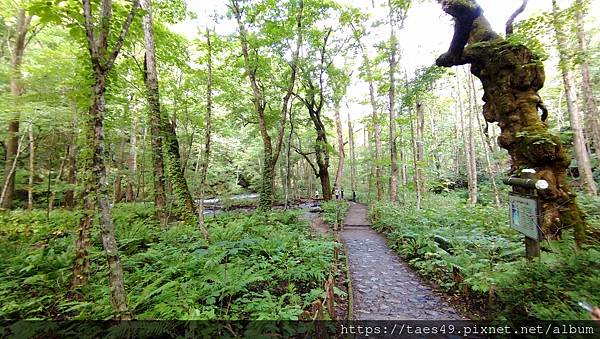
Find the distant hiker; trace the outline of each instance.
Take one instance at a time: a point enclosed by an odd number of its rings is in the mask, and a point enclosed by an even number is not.
[[[340,192],[339,188],[336,188],[335,191],[335,199],[338,200],[339,200]]]
[[[319,198],[319,192],[317,189],[315,192],[315,199],[318,200]]]
[[[340,192],[341,194],[341,198],[343,201],[344,197],[344,191],[342,187]]]

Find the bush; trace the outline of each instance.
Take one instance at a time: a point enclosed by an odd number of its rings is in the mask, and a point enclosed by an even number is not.
[[[323,219],[328,225],[333,226],[336,222],[336,215],[337,217],[337,223],[338,225],[342,224],[344,219],[345,215],[349,208],[349,203],[344,200],[329,200],[331,201],[326,201],[321,204],[322,209],[323,213]]]
[[[139,319],[266,319],[289,320],[298,319],[316,298],[323,298],[322,283],[330,272],[335,244],[331,239],[312,238],[307,223],[299,221],[297,211],[280,212],[264,214],[227,214],[206,220],[211,237],[206,241],[193,223],[174,225],[164,230],[142,204],[123,204],[115,207],[114,214],[117,238],[124,270],[130,310]],[[78,216],[75,212],[54,211],[47,221],[43,212],[16,212],[0,215],[0,222],[6,224],[0,235],[0,319],[105,319],[113,316],[105,259],[96,230],[92,237],[90,282],[81,289],[85,299],[80,301],[67,300],[65,296],[70,278]]]
[[[417,212],[412,206],[394,206],[387,203],[377,203],[371,207],[370,216],[374,228],[386,234],[391,247],[421,274],[448,291],[461,293],[475,303],[486,304],[491,294],[495,300],[493,307],[487,310],[490,318],[505,318],[517,320],[530,319],[589,319],[589,315],[577,306],[577,301],[586,301],[596,305],[600,305],[600,295],[596,294],[600,281],[600,253],[591,244],[576,253],[571,232],[566,232],[562,241],[542,244],[542,255],[540,263],[528,263],[524,258],[524,248],[522,235],[508,227],[508,212],[489,206],[468,207],[460,196],[460,192],[443,196],[431,194],[423,202],[423,209]],[[585,209],[594,208],[596,203],[587,200],[581,204]],[[591,232],[599,230],[591,214]]]

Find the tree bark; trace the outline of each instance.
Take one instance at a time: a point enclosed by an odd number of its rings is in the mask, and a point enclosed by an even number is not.
[[[424,154],[424,130],[425,124],[424,109],[422,101],[417,97],[416,104],[416,140],[417,162],[417,169],[419,177],[419,191],[422,197],[425,191],[425,187],[424,183],[425,181],[423,168],[425,159]]]
[[[178,215],[185,219],[190,218],[194,218],[197,212],[192,198],[189,189],[188,185],[183,173],[179,143],[176,132],[176,127],[175,123],[168,123],[164,127],[163,134],[165,137],[165,142],[163,145],[163,151],[165,154],[167,175],[172,187],[173,193],[175,196],[178,209]]]
[[[587,40],[588,36],[587,32],[585,31],[583,1],[581,0],[576,0],[575,4],[577,7],[576,17],[577,23],[577,34],[579,53],[582,54],[581,61],[581,76],[582,91],[584,98],[585,116],[590,128],[591,137],[596,155],[600,155],[600,132],[599,113],[596,100],[593,91],[590,73],[588,44]]]
[[[14,108],[19,107],[16,103],[17,99],[23,94],[23,85],[22,72],[21,68],[25,49],[27,44],[26,40],[32,16],[27,14],[24,8],[19,8],[17,12],[14,45],[12,48],[10,83],[11,96],[15,102]],[[15,188],[15,175],[16,169],[12,169],[13,165],[18,163],[14,160],[17,159],[18,139],[20,120],[20,112],[16,109],[11,116],[8,125],[8,132],[6,144],[6,158],[4,172],[4,182],[3,187],[7,187],[6,188],[0,207],[6,209],[12,208]]]
[[[67,166],[68,170],[67,175],[67,181],[70,187],[65,193],[65,207],[71,211],[75,206],[75,187],[77,183],[77,133],[73,133],[69,142],[67,152]],[[77,122],[75,119],[72,126],[75,130]]]
[[[575,227],[575,239],[580,243],[585,240],[585,223],[566,178],[566,170],[571,160],[565,153],[558,136],[551,134],[538,113],[538,108],[542,107],[541,99],[537,92],[543,87],[545,76],[542,62],[535,57],[527,47],[503,39],[494,32],[485,18],[479,5],[473,0],[442,0],[442,9],[455,18],[455,31],[449,50],[435,61],[438,66],[450,67],[456,65],[471,64],[471,73],[481,80],[484,90],[484,102],[483,115],[489,123],[497,122],[502,131],[498,139],[499,145],[507,150],[512,160],[513,174],[524,168],[532,168],[536,170],[535,178],[547,180],[549,188],[539,192],[542,208],[542,232],[546,238],[559,238],[562,230],[568,227]]]
[[[157,217],[164,226],[168,220],[167,211],[166,182],[164,149],[166,144],[164,132],[167,119],[162,114],[160,107],[158,83],[155,60],[154,40],[152,22],[151,4],[150,0],[144,0],[141,7],[147,12],[142,19],[145,49],[144,75],[149,112],[150,127],[154,182],[153,180],[155,212]]]
[[[28,130],[29,142],[29,167],[28,190],[28,200],[27,209],[32,211],[33,207],[33,185],[35,170],[34,164],[35,156],[34,136],[33,133],[33,122],[30,121]]]
[[[162,162],[173,191],[175,197],[177,209],[177,214],[183,219],[196,217],[196,209],[185,178],[182,170],[179,144],[176,133],[176,127],[174,123],[170,123],[169,120],[162,111],[160,105],[160,96],[158,82],[158,76],[156,66],[156,57],[152,13],[152,5],[150,0],[143,0],[143,7],[146,13],[142,19],[145,46],[146,50],[145,57],[145,75],[147,94],[151,117],[158,125],[162,149],[153,148],[153,152],[162,152]],[[157,213],[162,222],[166,222],[167,216],[162,214],[164,210],[161,193],[164,188],[165,177],[161,183],[160,173],[155,173],[155,202],[157,209]],[[160,171],[160,161],[158,156],[155,156],[155,170]],[[160,187],[162,183],[164,187]]]
[[[112,11],[112,0],[103,0],[101,4],[100,24],[96,31],[92,14],[90,0],[83,0],[84,25],[95,83],[92,87],[91,102],[88,113],[88,140],[89,146],[92,151],[92,158],[85,164],[89,173],[86,179],[85,188],[82,198],[84,205],[83,216],[80,221],[79,232],[76,242],[76,251],[70,290],[70,294],[74,294],[76,289],[86,282],[88,277],[90,240],[89,235],[93,220],[95,202],[100,216],[100,235],[104,248],[108,266],[108,277],[112,304],[121,319],[129,319],[127,304],[127,295],[125,289],[123,271],[118,254],[118,248],[114,232],[114,227],[109,199],[108,183],[104,155],[104,119],[106,80],[123,45],[139,3],[135,0],[132,7],[124,22],[113,49],[109,51],[108,43],[111,25]]]
[[[55,195],[56,197],[56,192],[51,190],[50,188],[52,161],[49,161],[48,168],[49,185],[47,190],[49,198],[48,197],[47,211],[47,215],[49,219],[49,213],[53,210]],[[57,175],[55,181],[58,182],[61,180],[65,168],[67,164],[68,158],[69,145],[67,145],[66,153],[64,157],[59,166],[58,174]]]
[[[398,136],[396,131],[397,127],[396,119],[397,115],[395,108],[396,93],[396,81],[395,77],[398,61],[398,41],[395,34],[396,24],[401,29],[403,28],[405,19],[410,5],[410,1],[402,3],[394,3],[390,0],[387,1],[388,10],[388,15],[390,31],[390,49],[388,57],[389,71],[389,88],[388,92],[389,106],[390,159],[391,160],[390,171],[389,191],[390,201],[394,202],[398,202],[398,181],[399,177],[398,154],[397,140]],[[400,128],[400,137],[402,132]]]
[[[351,181],[351,188],[353,197],[357,189],[356,176],[356,157],[355,153],[354,132],[352,122],[350,116],[350,112],[348,112],[348,133],[350,153],[350,159]]]
[[[398,134],[397,139],[398,137],[399,154],[399,158],[401,166],[400,167],[400,177],[402,185],[402,195],[403,201],[406,201],[406,187],[408,183],[408,176],[407,174],[408,170],[406,156],[404,150],[404,137],[402,125],[400,125],[398,129]]]
[[[123,198],[122,182],[122,178],[125,162],[125,150],[126,140],[125,135],[122,135],[119,147],[119,151],[117,167],[117,172],[114,184],[114,204],[120,203]]]
[[[494,195],[495,204],[497,208],[501,207],[500,199],[496,181],[496,173],[498,172],[494,164],[492,164],[490,157],[491,148],[489,144],[489,141],[486,137],[481,120],[480,115],[475,112],[472,113],[476,116],[478,127],[478,131],[480,135],[482,143],[485,158],[486,162],[486,169],[491,182]],[[476,107],[477,99],[477,92],[475,88],[474,80],[472,74],[469,74],[469,84],[471,87],[471,92],[472,108]]]
[[[317,137],[315,141],[315,153],[318,170],[318,175],[323,193],[323,199],[327,201],[332,199],[332,193],[328,168],[329,168],[329,158],[328,145],[325,127],[321,119],[321,109],[308,108],[309,114],[313,123],[317,133]]]
[[[296,17],[296,24],[297,44],[292,56],[290,77],[287,84],[288,86],[285,95],[283,96],[278,129],[277,142],[274,150],[271,138],[268,131],[267,120],[265,116],[265,110],[266,104],[263,91],[259,84],[257,76],[257,64],[256,60],[251,60],[250,49],[249,43],[247,37],[247,30],[242,20],[242,11],[237,0],[230,0],[230,7],[233,12],[238,24],[239,35],[246,71],[253,93],[253,101],[259,124],[259,129],[263,142],[263,163],[261,184],[258,210],[266,211],[272,209],[274,189],[274,172],[277,161],[281,151],[289,107],[289,103],[292,96],[296,80],[297,70],[297,62],[302,42],[302,19],[304,4],[303,0],[300,0],[298,4],[298,11]]]
[[[342,188],[341,183],[343,179],[344,169],[345,154],[344,149],[344,144],[342,124],[340,116],[340,103],[339,101],[334,104],[334,110],[336,125],[337,140],[338,154],[338,165],[335,178],[334,185],[335,188],[341,190]]]
[[[474,143],[473,118],[475,107],[474,109],[475,102],[473,99],[475,95],[471,88],[470,82],[467,75],[466,79],[467,93],[469,106],[466,118],[467,120],[467,133],[465,141],[466,141],[466,149],[468,154],[467,159],[468,160],[469,200],[471,205],[475,205],[478,200],[478,189],[477,166],[477,156]]]
[[[567,107],[569,115],[571,128],[574,135],[574,146],[577,163],[584,190],[590,194],[597,195],[597,187],[593,176],[589,154],[586,147],[586,142],[580,118],[580,113],[577,98],[576,87],[574,77],[571,71],[567,54],[567,44],[565,35],[563,31],[564,27],[560,22],[559,13],[559,9],[556,0],[553,0],[553,25],[554,25],[560,61],[560,66],[566,95]]]
[[[388,93],[389,105],[389,116],[390,150],[390,156],[391,164],[390,169],[389,194],[391,202],[397,202],[398,200],[397,194],[398,186],[398,155],[396,139],[396,123],[395,100],[395,76],[397,61],[397,41],[395,35],[392,3],[388,0],[390,27],[390,42],[389,69],[389,89]]]
[[[374,176],[377,195],[377,200],[379,201],[383,200],[384,194],[384,190],[382,174],[382,150],[381,129],[379,121],[379,116],[376,105],[374,84],[372,79],[372,75],[370,70],[370,66],[367,65],[369,81],[369,94],[372,111],[373,134],[375,145],[375,153]],[[368,57],[364,55],[365,63],[369,63]]]
[[[6,174],[7,177],[13,176],[16,170],[18,159],[22,149],[22,145],[24,138],[22,134],[17,143],[15,152],[11,163],[9,164],[8,171]],[[10,181],[5,181],[0,194],[0,206],[4,203],[8,195],[10,188]]]
[[[416,210],[420,210],[421,208],[422,195],[421,186],[421,172],[419,168],[418,152],[417,147],[417,137],[415,129],[415,125],[412,110],[409,110],[410,129],[411,139],[412,152],[413,156],[413,164],[414,174],[413,178],[415,186],[416,200]],[[420,103],[416,105],[419,110]]]
[[[206,37],[208,49],[207,63],[208,67],[207,76],[207,108],[205,122],[205,143],[200,174],[200,189],[198,219],[199,228],[206,240],[208,237],[208,232],[204,222],[204,206],[206,182],[208,168],[209,164],[210,156],[211,131],[212,105],[212,47],[210,37],[210,33],[207,27],[206,32]]]
[[[465,120],[470,118],[470,113],[466,118],[465,115],[464,103],[461,93],[462,82],[460,78],[459,68],[456,73],[458,106],[459,107],[460,123],[462,142],[466,160],[468,190],[469,196],[468,202],[471,206],[475,205],[477,201],[477,194],[476,179],[473,170],[473,163],[470,140],[470,129],[466,127]]]
[[[292,137],[294,132],[293,111],[293,102],[289,111],[289,119],[290,129],[287,140],[286,149],[286,171],[285,186],[284,190],[285,198],[284,207],[287,211],[290,198],[289,194],[291,182],[291,151]]]
[[[127,182],[126,199],[129,203],[137,200],[136,184],[137,174],[137,149],[138,118],[135,112],[132,116],[130,139],[130,145],[128,159],[128,173]]]
[[[381,166],[382,156],[381,127],[380,126],[375,97],[375,92],[374,81],[371,66],[371,62],[368,56],[367,51],[362,41],[358,38],[356,38],[358,45],[361,50],[363,59],[363,65],[365,69],[365,75],[369,88],[369,95],[372,112],[373,136],[375,144],[375,157],[373,167],[375,184],[377,192],[377,200],[381,201],[384,196],[384,188],[382,176],[382,164]],[[369,190],[368,195],[370,201],[371,179],[369,177]],[[353,34],[357,37],[359,36],[358,32],[355,29]],[[367,142],[365,137],[365,147],[368,147]]]

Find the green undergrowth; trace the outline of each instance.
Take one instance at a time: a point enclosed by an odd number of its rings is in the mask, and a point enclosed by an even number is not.
[[[390,246],[421,274],[449,292],[461,294],[474,305],[478,306],[489,319],[525,320],[530,319],[550,320],[563,319],[589,319],[589,315],[576,304],[579,300],[600,306],[600,295],[597,290],[600,285],[600,251],[597,243],[592,241],[579,251],[575,250],[572,232],[565,232],[563,240],[543,243],[541,261],[532,264],[525,260],[523,236],[508,227],[508,211],[489,206],[468,207],[460,191],[442,195],[427,195],[423,202],[423,209],[416,211],[413,204],[392,206],[388,203],[375,203],[370,210],[370,217],[376,230],[383,232],[388,236]],[[598,229],[599,199],[583,198],[580,204],[587,213],[592,231]]]
[[[346,200],[329,200],[331,201],[326,201],[321,204],[322,210],[323,219],[326,223],[332,227],[336,222],[336,217],[338,225],[342,223],[350,205]]]
[[[121,260],[125,271],[125,281],[130,309],[136,319],[232,319],[266,319],[287,320],[302,319],[312,302],[325,296],[322,286],[331,269],[335,244],[332,239],[312,236],[306,222],[299,221],[299,211],[275,212],[264,214],[227,214],[206,218],[210,236],[208,241],[203,239],[194,222],[173,224],[166,229],[161,228],[152,215],[152,209],[140,204],[122,204],[113,209]],[[110,302],[106,263],[97,229],[92,234],[91,275],[89,282],[80,290],[85,299],[78,301],[69,300],[65,297],[70,277],[78,218],[77,213],[58,210],[52,212],[48,220],[45,212],[37,211],[28,212],[18,211],[0,214],[0,319],[108,319],[114,316]]]

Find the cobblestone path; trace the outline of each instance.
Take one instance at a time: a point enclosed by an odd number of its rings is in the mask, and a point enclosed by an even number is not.
[[[351,206],[345,218],[341,238],[347,250],[349,261],[349,267],[353,289],[353,314],[354,320],[454,320],[463,319],[456,310],[437,294],[392,251],[388,247],[384,238],[371,228],[367,216],[367,206],[351,202]]]

